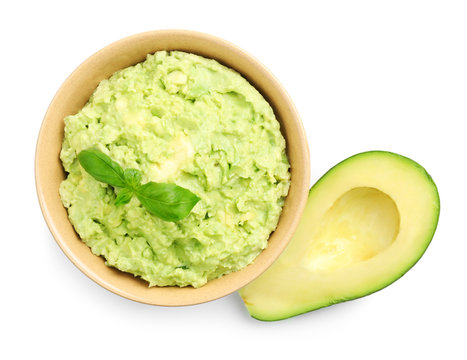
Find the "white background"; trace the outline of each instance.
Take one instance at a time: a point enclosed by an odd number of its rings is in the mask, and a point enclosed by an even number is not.
[[[56,1],[5,2],[0,5],[0,100],[1,237],[0,254],[1,280],[0,359],[112,358],[123,359],[153,358],[234,359],[272,358],[349,359],[466,359],[467,317],[466,305],[467,287],[466,185],[467,45],[467,3],[462,1],[271,1],[262,3],[255,1],[83,1]],[[153,307],[130,301],[113,294],[89,280],[67,259],[53,240],[42,217],[35,194],[33,163],[36,137],[46,108],[62,82],[86,57],[115,40],[138,32],[167,28],[181,28],[202,31],[224,38],[240,46],[262,61],[281,81],[292,97],[303,119],[310,144],[312,184],[334,164],[357,152],[379,149],[401,153],[421,163],[432,175],[440,191],[442,211],[437,232],[425,255],[411,271],[391,286],[371,296],[278,322],[266,323],[250,318],[237,293],[204,305],[180,308]]]

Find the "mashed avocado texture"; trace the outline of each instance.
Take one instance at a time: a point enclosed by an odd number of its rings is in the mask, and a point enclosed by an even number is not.
[[[272,109],[258,91],[236,72],[212,60],[179,51],[161,51],[148,56],[146,61],[117,72],[107,80],[101,82],[87,104],[76,114],[65,118],[65,134],[60,157],[67,175],[60,188],[60,196],[77,233],[96,255],[105,257],[107,264],[145,279],[152,286],[187,286],[200,287],[210,280],[245,267],[266,247],[269,235],[276,227],[290,181],[289,163],[285,151],[285,142]],[[124,168],[135,168],[143,173],[143,182],[152,181],[176,184],[190,190],[201,199],[187,217],[177,222],[166,222],[149,213],[135,197],[126,205],[115,206],[114,201],[119,189],[95,180],[82,169],[76,155],[87,148],[95,148],[105,153]]]

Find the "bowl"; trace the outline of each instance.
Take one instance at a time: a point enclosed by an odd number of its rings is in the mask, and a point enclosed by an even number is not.
[[[206,34],[183,30],[162,30],[142,33],[122,39],[105,47],[87,59],[67,78],[54,97],[47,111],[38,136],[35,161],[35,178],[38,197],[43,215],[54,238],[67,257],[87,276],[105,288],[128,299],[148,304],[168,306],[192,305],[213,300],[232,293],[256,278],[276,260],[291,238],[297,226],[307,198],[309,187],[309,153],[305,133],[299,116],[289,96],[277,80],[260,62],[238,47],[222,39]],[[287,152],[291,166],[291,185],[277,227],[268,240],[268,245],[250,265],[241,270],[210,281],[200,288],[184,287],[149,287],[145,281],[105,265],[103,258],[92,254],[90,250],[80,239],[69,220],[59,196],[59,185],[66,176],[59,158],[64,132],[64,118],[79,111],[85,104],[101,80],[108,78],[117,71],[145,60],[146,55],[160,50],[180,50],[211,58],[239,72],[258,90],[271,105],[280,124],[287,146]]]

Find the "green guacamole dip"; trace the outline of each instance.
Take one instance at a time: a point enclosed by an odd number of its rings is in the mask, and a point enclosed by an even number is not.
[[[272,109],[258,91],[236,72],[212,60],[192,54],[176,51],[161,51],[147,57],[146,61],[117,72],[107,80],[101,82],[87,104],[76,114],[65,118],[65,134],[60,157],[68,177],[60,185],[60,196],[76,231],[94,254],[105,257],[106,264],[147,280],[150,286],[187,286],[200,287],[210,280],[245,267],[266,247],[269,235],[276,227],[290,183],[289,163],[285,151],[285,142]],[[150,214],[134,196],[127,205],[115,206],[114,201],[119,189],[97,181],[82,169],[77,159],[77,153],[88,148],[95,148],[107,154],[124,168],[135,168],[143,173],[143,182],[151,181],[177,184],[190,190],[201,199],[186,218],[178,222],[166,222]]]

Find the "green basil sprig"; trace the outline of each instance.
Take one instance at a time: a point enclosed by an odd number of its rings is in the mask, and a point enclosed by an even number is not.
[[[174,222],[185,218],[200,199],[200,198],[187,189],[173,184],[149,182],[141,186],[141,180],[142,176],[140,171],[135,169],[127,169],[123,170],[120,165],[105,154],[95,149],[82,150],[78,155],[78,159],[82,167],[93,177],[97,180],[113,186],[121,188],[115,200],[115,205],[123,205],[128,203],[134,195],[138,198],[142,205],[152,214],[166,221],[170,221]]]

